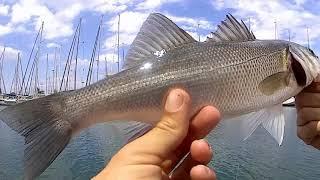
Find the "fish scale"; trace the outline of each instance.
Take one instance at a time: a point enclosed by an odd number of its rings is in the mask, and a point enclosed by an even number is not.
[[[117,77],[104,80],[98,83],[95,88],[91,88],[91,92],[89,94],[86,89],[75,93],[78,99],[70,100],[70,104],[81,104],[83,99],[80,94],[87,97],[91,95],[94,97],[86,99],[86,101],[90,100],[84,107],[98,106],[99,101],[112,103],[105,103],[101,109],[106,114],[110,108],[112,113],[117,109],[119,112],[126,111],[141,109],[151,109],[160,110],[160,104],[162,96],[168,89],[171,86],[178,84],[187,89],[193,98],[202,103],[194,104],[195,107],[201,107],[202,104],[213,104],[219,108],[219,110],[227,115],[233,112],[240,113],[244,113],[261,108],[261,105],[273,105],[279,101],[273,101],[268,97],[261,94],[257,87],[260,82],[271,74],[276,73],[282,70],[280,58],[285,45],[273,48],[275,52],[269,51],[271,55],[258,58],[249,61],[248,58],[258,57],[254,54],[245,58],[238,59],[238,54],[233,53],[229,54],[230,49],[235,49],[242,52],[258,52],[269,47],[268,46],[262,47],[258,41],[255,49],[251,43],[250,48],[246,47],[244,43],[220,44],[211,45],[211,50],[205,49],[204,51],[199,44],[197,50],[192,47],[188,54],[198,54],[188,58],[184,57],[172,60],[170,55],[159,58],[160,60],[156,62],[151,62],[154,67],[142,71],[140,66],[127,70],[117,75],[123,77]],[[148,93],[154,90],[153,96],[136,99],[135,102],[131,100],[133,96],[137,96]],[[199,50],[205,52],[215,52],[213,53],[192,53]],[[275,99],[278,99],[285,95],[278,93]],[[216,58],[221,56],[228,53],[227,58]],[[200,98],[199,94],[205,94],[207,97]],[[95,92],[100,92],[99,96],[95,95]],[[77,109],[70,109],[71,113]],[[202,89],[211,89],[208,92]],[[170,53],[175,54],[175,49]],[[149,83],[145,87],[143,83]],[[240,106],[237,102],[241,102],[242,106]],[[273,60],[278,58],[278,62]],[[230,97],[226,99],[226,94]],[[158,102],[154,104],[148,102]],[[200,89],[195,88],[199,85]],[[182,51],[186,50],[185,46]],[[233,101],[237,103],[229,103]],[[254,104],[249,102],[257,102]],[[205,100],[210,98],[210,101]],[[202,46],[209,46],[205,44]],[[95,114],[98,112],[91,112]]]
[[[294,96],[311,83],[320,72],[320,67],[318,58],[311,50],[296,43],[278,40],[257,40],[252,32],[243,23],[239,23],[232,15],[228,15],[211,37],[204,42],[197,42],[186,32],[180,28],[169,19],[161,14],[153,13],[145,21],[127,53],[123,71],[81,89],[73,91],[58,93],[12,106],[0,111],[0,119],[13,129],[25,137],[26,148],[24,157],[25,167],[25,179],[33,179],[38,176],[55,160],[71,139],[84,129],[94,124],[116,120],[125,121],[135,121],[135,123],[129,122],[121,136],[130,140],[137,138],[157,123],[160,118],[165,97],[170,88],[183,88],[189,93],[192,99],[192,111],[193,115],[206,105],[212,105],[217,107],[225,120],[232,119],[241,121],[241,125],[237,128],[245,133],[245,139],[249,137],[260,124],[272,135],[280,146],[284,136],[284,118],[281,104],[286,100]]]

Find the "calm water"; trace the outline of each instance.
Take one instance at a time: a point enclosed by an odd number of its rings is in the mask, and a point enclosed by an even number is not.
[[[286,122],[285,137],[283,145],[279,147],[269,134],[263,128],[258,128],[256,132],[246,141],[241,141],[225,133],[225,125],[223,122],[213,133],[208,136],[208,140],[212,144],[215,151],[215,157],[209,164],[216,170],[219,179],[286,179],[290,180],[297,179],[320,179],[320,151],[314,149],[303,144],[303,142],[296,137],[295,115],[295,109],[291,108],[286,108],[285,112]],[[89,179],[102,169],[119,147],[120,141],[116,136],[114,131],[106,124],[101,124],[83,131],[78,137],[72,139],[67,147],[47,170],[41,175],[39,179],[78,179],[76,180]],[[23,139],[1,122],[0,124],[0,179],[22,179],[23,165],[22,161],[23,153]]]

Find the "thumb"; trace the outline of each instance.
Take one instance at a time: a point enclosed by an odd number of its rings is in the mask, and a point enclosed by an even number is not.
[[[137,139],[136,143],[139,143],[141,148],[143,148],[142,152],[154,155],[160,158],[160,162],[162,158],[166,158],[171,153],[180,145],[187,134],[189,125],[189,113],[191,104],[190,101],[190,96],[184,91],[180,89],[175,89],[170,91],[166,99],[164,107],[164,111],[162,116],[160,120],[155,127],[143,136]]]

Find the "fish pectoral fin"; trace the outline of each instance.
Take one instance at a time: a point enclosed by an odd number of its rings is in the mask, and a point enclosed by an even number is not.
[[[261,92],[265,95],[269,96],[273,94],[277,91],[286,87],[287,85],[288,87],[288,78],[290,75],[289,71],[283,71],[269,76],[262,81],[260,83],[258,87]]]
[[[117,136],[122,138],[123,144],[124,145],[125,145],[134,140],[140,137],[150,130],[152,129],[152,125],[145,123],[133,121],[130,121],[126,122],[115,122],[110,125],[113,126],[115,128]]]
[[[207,37],[206,41],[221,42],[237,42],[252,41],[256,39],[255,35],[249,30],[242,20],[241,19],[241,23],[234,18],[230,13],[229,15],[227,15],[225,20],[221,22],[216,31],[211,33],[212,37]]]
[[[137,66],[142,64],[146,58],[151,59],[157,59],[155,58],[149,58],[152,57],[158,57],[164,54],[165,52],[175,48],[184,44],[192,43],[197,41],[189,35],[189,34],[179,27],[169,19],[163,15],[158,13],[151,13],[148,17],[142,26],[136,37],[130,47],[126,56],[125,61],[123,66],[125,70],[126,69]]]
[[[277,142],[280,146],[282,143],[284,135],[284,128],[285,124],[283,110],[282,104],[278,105],[277,105],[270,108],[263,109],[259,111],[250,113],[240,116],[232,118],[229,120],[238,121],[240,124],[236,128],[240,128],[240,132],[244,140],[248,139],[250,137],[260,124],[264,127]]]

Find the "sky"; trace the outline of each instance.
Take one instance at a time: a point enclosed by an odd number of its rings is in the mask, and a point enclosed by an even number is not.
[[[238,19],[242,19],[250,28],[258,39],[283,39],[288,40],[290,35],[290,40],[304,45],[308,44],[307,31],[309,31],[309,45],[318,55],[320,51],[320,1],[314,0],[211,0],[57,0],[53,1],[49,0],[0,0],[0,54],[5,46],[6,48],[3,64],[3,76],[7,91],[9,93],[19,51],[21,55],[23,69],[25,69],[37,33],[43,21],[44,27],[40,46],[38,67],[40,88],[45,90],[47,81],[47,92],[59,86],[57,80],[54,86],[52,82],[54,62],[59,67],[56,71],[60,80],[75,30],[80,18],[82,19],[79,44],[77,87],[81,87],[85,81],[98,27],[102,21],[100,38],[98,42],[99,55],[98,57],[100,66],[97,74],[96,60],[93,69],[93,81],[104,78],[106,71],[105,65],[107,61],[108,74],[114,74],[117,70],[117,38],[118,18],[120,13],[120,29],[119,33],[120,51],[120,67],[123,63],[122,52],[126,53],[144,21],[151,12],[158,12],[164,14],[189,33],[197,40],[204,41],[209,33],[215,30],[217,25],[224,19],[226,14],[230,13]],[[48,53],[49,71],[46,77],[46,59]],[[71,66],[74,67],[74,59]],[[69,84],[73,84],[72,79]]]

